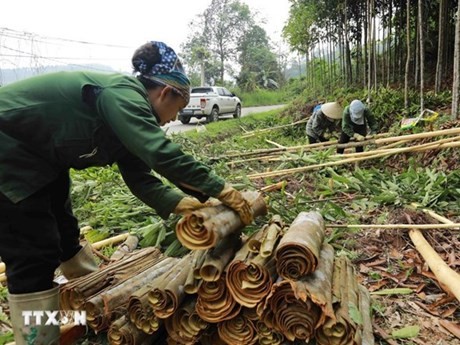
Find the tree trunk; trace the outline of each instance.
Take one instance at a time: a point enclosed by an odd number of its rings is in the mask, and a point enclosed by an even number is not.
[[[407,52],[405,68],[405,78],[404,99],[405,109],[409,110],[409,99],[408,95],[409,83],[409,78],[410,56],[410,47],[411,43],[410,36],[410,0],[407,0],[406,5],[406,46]]]
[[[350,85],[353,83],[352,76],[352,71],[351,56],[349,40],[348,33],[348,17],[347,0],[345,0],[344,7],[344,20],[343,22],[344,26],[344,30],[345,52],[345,58],[346,76],[347,84]]]
[[[363,72],[363,90],[368,84],[367,75],[368,67],[369,69],[368,60],[368,11],[369,1],[366,2],[366,8],[365,6],[366,11],[364,15],[364,20],[363,24],[364,32],[364,45],[363,49],[364,51]]]
[[[420,111],[421,113],[424,109],[424,55],[425,50],[424,48],[423,19],[423,2],[422,0],[418,0],[418,13],[419,29],[420,59]]]
[[[368,0],[367,3],[367,10],[368,38],[368,50],[369,48],[368,57],[368,99],[369,101],[371,97],[372,79],[372,29],[372,21],[371,17],[372,9],[372,4],[373,0]]]
[[[452,94],[452,119],[456,120],[456,119],[460,118],[460,0],[459,0],[457,7],[456,23],[455,30],[455,37],[454,60],[454,70],[453,77],[454,75]]]
[[[439,26],[438,35],[438,44],[437,61],[436,68],[435,89],[435,93],[440,93],[443,77],[443,61],[445,46],[445,33],[447,8],[446,4],[447,4],[446,0],[440,0],[439,11],[438,28]]]

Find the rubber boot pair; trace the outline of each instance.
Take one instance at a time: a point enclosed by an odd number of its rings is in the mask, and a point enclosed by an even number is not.
[[[21,294],[9,294],[8,297],[10,312],[10,317],[14,333],[15,345],[55,345],[59,344],[60,332],[59,324],[56,324],[59,312],[59,287],[57,286],[49,290],[31,293]],[[47,314],[55,312],[55,317],[49,319]]]
[[[49,290],[23,294],[9,294],[8,298],[10,311],[10,317],[13,327],[15,341],[15,345],[55,345],[59,344],[60,332],[60,325],[56,324],[59,319],[59,287],[57,286]],[[67,279],[73,279],[95,271],[99,268],[93,256],[91,246],[87,244],[78,251],[76,255],[67,261],[61,263],[60,270]],[[55,312],[54,316],[49,319],[48,314]],[[43,317],[36,317],[43,313]]]

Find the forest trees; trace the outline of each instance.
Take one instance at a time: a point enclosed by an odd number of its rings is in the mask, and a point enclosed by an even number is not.
[[[453,90],[453,116],[458,117],[458,87],[460,55],[458,51],[458,27],[456,23],[459,0],[358,0],[354,1],[344,0],[317,1],[313,0],[289,0],[291,4],[289,21],[283,32],[291,47],[296,51],[304,55],[307,66],[307,77],[311,85],[318,85],[327,89],[346,86],[368,87],[368,92],[378,92],[379,87],[405,87],[407,96],[407,89],[432,90],[439,92]],[[419,105],[423,108],[423,97]],[[406,95],[406,107],[408,103]]]
[[[212,0],[210,5],[199,18],[190,25],[192,32],[187,41],[182,47],[184,58],[188,68],[195,73],[199,70],[201,85],[218,83],[224,86],[224,77],[229,76],[236,79],[239,86],[244,90],[252,91],[256,88],[273,86],[282,82],[282,78],[275,54],[270,49],[269,40],[264,29],[256,24],[248,6],[238,0]]]

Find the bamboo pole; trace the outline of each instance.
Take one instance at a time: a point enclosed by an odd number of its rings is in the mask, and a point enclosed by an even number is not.
[[[384,229],[394,229],[392,230],[401,229],[417,229],[421,230],[432,229],[432,230],[437,229],[447,229],[460,230],[460,223],[451,223],[449,224],[439,223],[436,224],[347,224],[326,224],[326,228],[351,228]]]
[[[455,296],[458,301],[460,301],[460,275],[449,267],[430,245],[419,230],[415,229],[410,229],[409,235],[417,250],[425,260],[431,270],[441,284],[440,284],[443,289],[447,290]]]
[[[371,158],[378,153],[383,153],[389,155],[395,153],[399,153],[398,149],[389,149],[381,149],[350,153],[329,155],[329,158],[344,158],[349,159],[359,157],[366,157]],[[266,162],[275,162],[279,161],[283,162],[292,161],[297,161],[299,158],[287,158],[276,156],[267,156],[267,157],[252,159],[244,161],[244,160],[228,162],[227,164],[229,165],[246,162],[252,160],[257,160],[261,163]],[[460,147],[460,141],[455,141],[455,142],[440,144],[433,143],[432,146],[419,148],[412,146],[414,149],[409,151],[418,152],[425,151],[431,149],[442,149]],[[460,140],[460,137],[457,139]]]
[[[226,159],[226,160],[239,157],[264,156],[268,154],[280,154],[285,152],[289,152],[301,150],[327,149],[331,147],[347,148],[372,144],[379,145],[390,144],[398,142],[405,142],[439,136],[460,134],[460,128],[451,128],[445,130],[431,131],[422,133],[388,137],[389,133],[380,133],[376,135],[371,139],[369,139],[359,142],[354,141],[344,144],[340,144],[336,141],[329,141],[311,144],[308,144],[282,148],[264,149],[247,152],[234,153],[219,157],[212,158],[214,161],[222,159]]]
[[[440,145],[452,140],[452,138],[447,138],[435,142],[403,148],[396,149],[392,149],[391,153],[387,152],[379,153],[372,155],[356,158],[350,158],[336,161],[317,164],[307,166],[281,170],[255,174],[247,175],[248,179],[253,179],[278,176],[288,174],[298,173],[325,167],[330,166],[342,165],[348,163],[352,163],[364,160],[379,158],[391,154],[402,153],[414,151],[417,149],[420,150],[426,150],[439,148]]]
[[[424,237],[423,234],[412,225],[412,229],[409,231],[409,235],[417,250],[423,257],[443,288],[446,287],[460,302],[460,275],[449,267],[429,244]],[[455,225],[455,223],[450,220],[427,209],[422,209],[422,211],[437,220],[440,221],[446,225]],[[418,204],[413,203],[412,206],[418,207]]]

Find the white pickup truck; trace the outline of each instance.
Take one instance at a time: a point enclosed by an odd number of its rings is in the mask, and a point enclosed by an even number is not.
[[[184,109],[180,111],[178,118],[183,124],[188,124],[193,116],[199,119],[206,117],[208,122],[218,121],[219,115],[228,114],[233,114],[234,119],[241,117],[241,100],[236,96],[225,88],[223,87],[213,87],[203,86],[201,87],[195,87],[191,89],[190,101]]]

